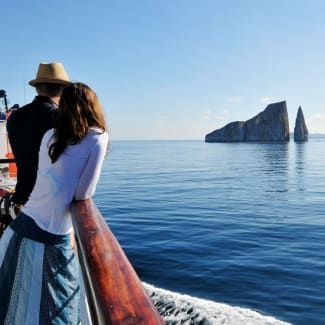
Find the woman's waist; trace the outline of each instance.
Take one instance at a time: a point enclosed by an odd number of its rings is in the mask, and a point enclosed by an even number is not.
[[[67,233],[56,233],[42,228],[36,220],[28,215],[22,210],[18,215],[16,219],[11,222],[10,226],[15,232],[24,237],[40,242],[48,244],[58,244],[69,243],[72,229],[72,226]]]

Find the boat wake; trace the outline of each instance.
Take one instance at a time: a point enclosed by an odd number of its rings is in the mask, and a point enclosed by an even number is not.
[[[265,316],[247,308],[235,307],[229,305],[192,297],[188,295],[184,295],[155,287],[146,283],[143,283],[144,286],[167,325],[176,325],[180,324],[193,325],[212,325],[216,324],[229,325],[290,325],[290,324],[269,316]]]

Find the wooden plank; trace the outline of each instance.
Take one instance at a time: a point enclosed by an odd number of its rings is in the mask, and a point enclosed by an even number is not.
[[[165,324],[162,319],[121,247],[92,200],[88,200],[73,202],[72,209],[73,224],[77,243],[79,258],[83,271],[84,280],[93,320],[95,324],[125,325],[156,325]]]

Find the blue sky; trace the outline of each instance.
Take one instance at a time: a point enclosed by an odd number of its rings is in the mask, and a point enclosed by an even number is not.
[[[1,59],[0,88],[6,90],[11,104],[17,103],[22,105],[32,100],[35,94],[34,89],[28,85],[28,81],[34,78],[40,62],[62,61],[72,81],[84,81],[96,91],[105,110],[112,139],[204,139],[204,135],[230,122],[249,119],[264,109],[268,103],[286,100],[289,115],[290,129],[293,130],[298,106],[302,107],[310,133],[325,133],[325,1],[321,0],[117,0],[88,1],[60,0],[46,2],[38,0],[12,0],[1,3]]]

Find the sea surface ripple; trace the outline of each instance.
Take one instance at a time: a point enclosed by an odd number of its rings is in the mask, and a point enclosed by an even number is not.
[[[119,241],[142,281],[158,292],[174,293],[174,300],[179,302],[179,294],[205,301],[212,320],[211,302],[217,312],[219,304],[228,306],[229,320],[236,309],[230,308],[242,308],[276,320],[299,325],[312,325],[325,324],[325,222],[324,218],[325,194],[324,188],[325,180],[325,137],[316,137],[305,143],[206,143],[200,141],[113,141],[104,165],[102,176],[94,199],[109,226]],[[228,321],[223,324],[281,324],[263,322],[252,316],[251,321]],[[183,324],[175,319],[168,324]]]

